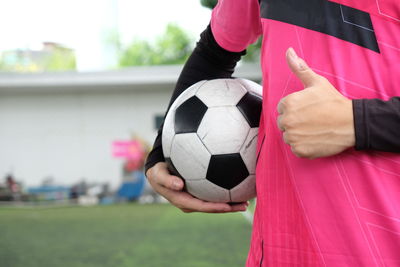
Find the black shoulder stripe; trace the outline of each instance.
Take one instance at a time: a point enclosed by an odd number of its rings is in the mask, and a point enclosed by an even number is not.
[[[373,28],[371,19],[369,14],[363,11],[349,7],[325,0],[260,0],[260,6],[261,18],[270,19],[287,23],[323,33],[352,43],[379,53],[380,51]]]

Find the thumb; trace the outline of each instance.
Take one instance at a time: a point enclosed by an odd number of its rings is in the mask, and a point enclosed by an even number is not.
[[[304,60],[297,56],[297,55],[293,48],[290,47],[287,51],[286,54],[286,59],[289,66],[291,70],[301,81],[305,87],[309,87],[313,85],[318,81],[318,77],[319,75],[314,72],[307,64]]]

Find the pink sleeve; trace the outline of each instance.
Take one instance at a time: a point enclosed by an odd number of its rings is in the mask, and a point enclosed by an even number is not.
[[[213,9],[211,21],[211,28],[214,36],[218,44],[225,49],[232,52],[238,52],[246,49],[248,45],[255,42],[261,34],[260,10],[258,0],[219,0],[217,6]]]

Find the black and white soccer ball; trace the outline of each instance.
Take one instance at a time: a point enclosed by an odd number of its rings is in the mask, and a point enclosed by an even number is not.
[[[244,202],[256,196],[255,183],[256,149],[259,123],[262,106],[262,89],[259,84],[245,79],[215,79],[196,83],[183,92],[174,102],[169,110],[164,123],[162,135],[163,152],[170,172],[184,179],[186,191],[197,198],[208,201],[217,202]]]

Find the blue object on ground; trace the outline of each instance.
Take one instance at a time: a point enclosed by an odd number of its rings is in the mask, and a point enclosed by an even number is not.
[[[143,172],[141,171],[136,171],[131,174],[132,176],[132,180],[124,182],[119,189],[117,193],[118,197],[126,198],[129,200],[134,200],[138,198],[139,198],[143,191],[145,183],[145,176]]]

